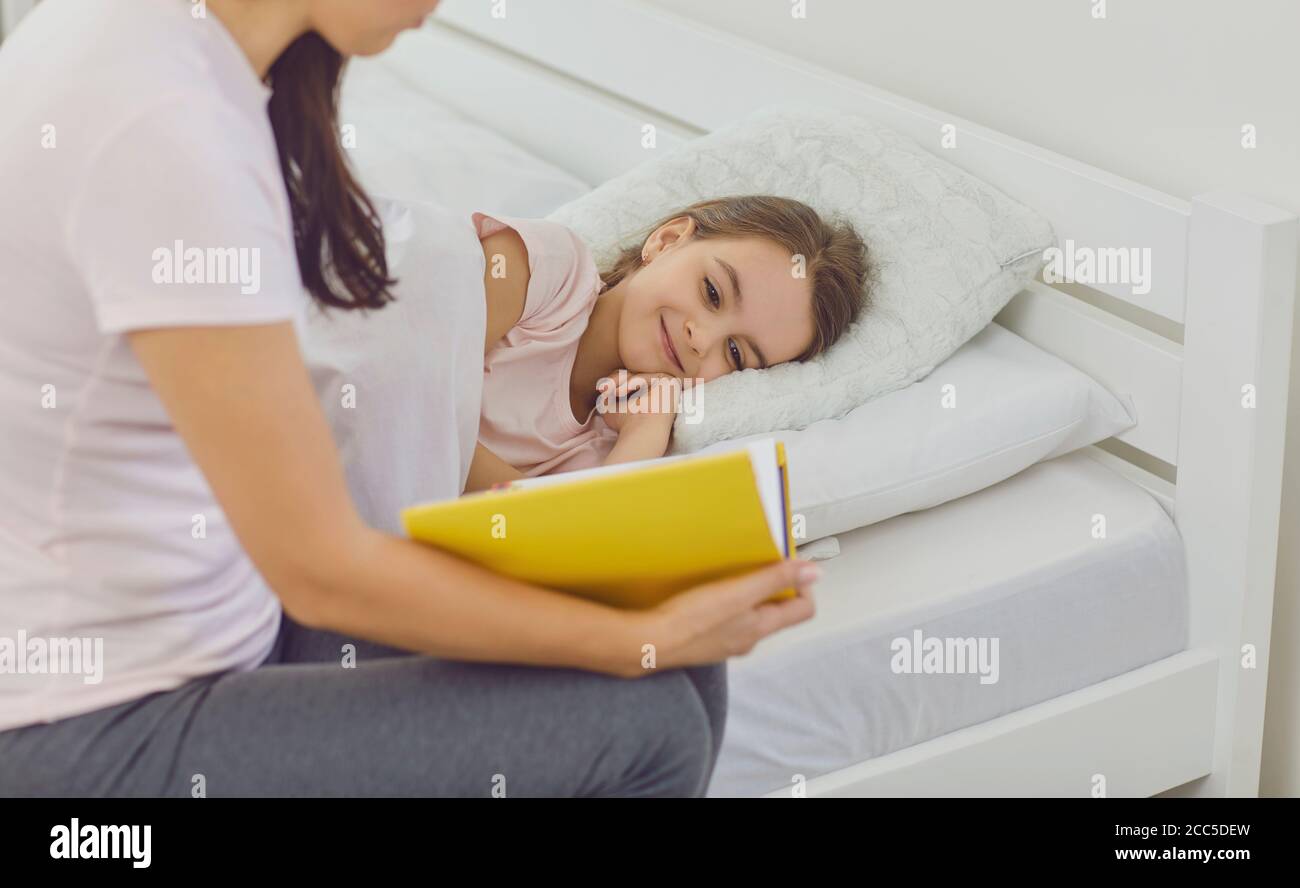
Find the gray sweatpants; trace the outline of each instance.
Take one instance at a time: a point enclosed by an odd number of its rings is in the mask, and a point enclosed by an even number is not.
[[[646,678],[626,680],[575,670],[446,661],[305,628],[284,617],[273,653],[257,670],[209,675],[181,687],[59,721],[0,732],[0,796],[507,796],[703,796],[721,744],[726,714],[726,664],[665,671]],[[356,644],[355,668],[342,667],[344,643]]]

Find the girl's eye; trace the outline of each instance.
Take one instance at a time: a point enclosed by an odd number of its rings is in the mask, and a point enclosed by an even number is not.
[[[727,347],[734,366],[736,370],[744,369],[743,358],[743,354],[736,344],[734,340],[729,339],[727,343]],[[721,299],[719,293],[710,280],[706,277],[704,281],[706,288],[708,302],[715,309],[719,307]]]
[[[716,309],[720,304],[720,295],[709,279],[705,278],[704,280],[706,287],[708,302]]]

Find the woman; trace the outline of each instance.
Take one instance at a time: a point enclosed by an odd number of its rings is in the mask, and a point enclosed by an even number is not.
[[[725,721],[725,658],[812,614],[813,566],[794,561],[691,590],[652,612],[622,612],[492,574],[439,551],[370,528],[359,517],[297,345],[306,300],[347,309],[381,308],[391,296],[382,225],[345,167],[335,137],[335,92],[342,56],[379,52],[433,10],[434,0],[207,0],[144,0],[126,5],[44,0],[0,50],[0,176],[10,200],[0,224],[5,324],[0,325],[0,592],[0,795],[703,794]],[[778,605],[762,602],[791,583],[806,594]],[[654,645],[656,668],[644,669],[646,645]]]

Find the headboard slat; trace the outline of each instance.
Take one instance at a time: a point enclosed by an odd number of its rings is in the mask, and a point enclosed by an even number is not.
[[[995,319],[1002,326],[1080,369],[1115,393],[1132,396],[1140,423],[1117,438],[1172,465],[1177,463],[1182,364],[1182,346],[1039,282],[1031,282]]]

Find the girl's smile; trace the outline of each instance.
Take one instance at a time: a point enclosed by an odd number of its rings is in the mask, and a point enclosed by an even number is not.
[[[580,339],[569,380],[572,413],[580,422],[595,405],[597,383],[623,369],[633,373],[660,374],[701,383],[741,370],[758,369],[815,356],[835,342],[863,308],[869,263],[864,242],[851,228],[827,224],[808,205],[766,194],[702,201],[660,221],[639,245],[627,245],[608,270],[601,272],[602,288]]]
[[[618,328],[618,351],[624,367],[635,372],[659,372],[706,381],[740,370],[792,360],[811,345],[815,332],[809,280],[794,275],[791,253],[773,241],[758,237],[697,239],[691,236],[691,220],[684,218],[661,226],[646,242],[646,263],[612,289],[623,291]]]
[[[661,312],[659,317],[661,334],[663,346],[666,354],[678,371],[684,375],[685,370],[679,357],[664,319],[664,314]]]

